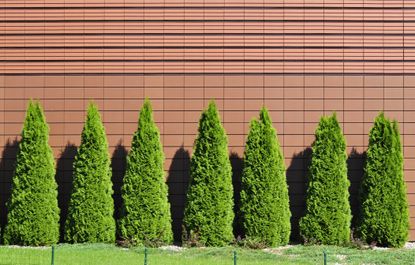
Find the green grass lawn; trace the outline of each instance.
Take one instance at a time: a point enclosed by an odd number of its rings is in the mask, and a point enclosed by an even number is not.
[[[274,249],[270,253],[263,250],[252,250],[241,248],[193,248],[180,251],[153,249],[148,249],[148,265],[233,265],[233,251],[237,250],[237,265],[248,265],[259,264],[263,265],[302,264],[323,264],[323,249],[328,253],[328,264],[397,264],[402,265],[415,264],[415,249],[362,250],[351,248],[324,246],[303,246],[299,245],[286,248]],[[78,264],[95,265],[119,264],[121,265],[144,264],[144,248],[135,248],[127,249],[105,244],[69,245],[62,244],[55,247],[55,265],[74,265]],[[19,264],[29,264],[34,265],[51,264],[51,248],[28,248],[0,246],[0,265]]]

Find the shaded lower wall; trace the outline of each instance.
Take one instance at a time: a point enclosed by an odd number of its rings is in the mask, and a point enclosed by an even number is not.
[[[182,226],[182,221],[186,199],[186,192],[189,182],[190,152],[182,146],[177,149],[167,172],[167,183],[169,191],[169,201],[171,205],[172,223],[175,242],[181,242]],[[305,208],[305,192],[307,188],[307,170],[311,155],[311,148],[307,148],[298,153],[295,153],[287,167],[287,179],[289,187],[290,203],[292,215],[291,223],[292,229],[291,242],[302,241],[299,232],[299,220],[303,216]],[[68,144],[60,154],[57,160],[56,180],[58,185],[58,199],[61,212],[61,237],[63,234],[63,225],[66,218],[67,210],[72,184],[72,163],[77,152],[76,145]],[[0,167],[2,174],[0,205],[0,219],[1,229],[6,223],[7,208],[6,203],[11,191],[11,181],[13,173],[13,166],[18,148],[18,141],[16,140],[7,143],[3,151]],[[127,149],[119,142],[111,155],[112,176],[114,195],[114,218],[118,219],[122,203],[121,192],[122,180],[125,172]],[[354,218],[358,212],[357,193],[363,170],[364,154],[352,149],[347,162],[348,164],[349,178],[351,182],[350,193],[350,201]],[[238,219],[239,203],[239,194],[241,187],[241,178],[243,166],[243,159],[238,153],[231,153],[230,158],[233,171],[233,176],[235,211],[236,218],[234,224],[234,231],[235,237],[240,237],[243,233]]]

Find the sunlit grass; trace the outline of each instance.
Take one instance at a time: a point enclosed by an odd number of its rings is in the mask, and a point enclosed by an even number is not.
[[[274,265],[323,264],[323,250],[328,254],[328,264],[415,264],[415,250],[403,249],[371,250],[362,250],[354,248],[327,246],[306,246],[299,245],[269,250],[253,250],[242,248],[227,247],[221,248],[197,248],[183,249],[179,251],[159,249],[148,249],[148,265],[233,265],[233,254],[236,250],[238,265]],[[144,248],[122,248],[107,244],[85,244],[71,245],[63,244],[55,247],[55,265],[101,265],[118,264],[129,265],[144,264]],[[51,264],[51,258],[52,252],[50,247],[36,248],[0,246],[0,265],[29,264],[36,265]]]

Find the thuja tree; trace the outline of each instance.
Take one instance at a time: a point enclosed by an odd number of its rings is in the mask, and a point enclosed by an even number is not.
[[[336,244],[339,245],[344,244],[350,241],[350,234],[351,212],[349,202],[349,195],[348,188],[350,184],[347,175],[347,166],[346,162],[347,158],[345,140],[335,114],[333,116],[327,117],[322,117],[316,130],[315,135],[315,140],[312,146],[312,152],[311,163],[309,169],[309,180],[307,192],[306,207],[306,213],[300,222],[300,232],[303,238],[306,243]]]
[[[15,170],[12,181],[12,191],[8,206],[7,224],[4,233],[4,243],[8,244],[31,245],[36,246],[54,244],[58,242],[59,238],[59,212],[57,197],[57,185],[55,181],[55,166],[53,154],[48,142],[48,138],[49,128],[47,124],[41,107],[39,103],[30,101],[27,110],[18,150]]]
[[[290,232],[290,219],[291,215],[289,207],[289,201],[288,190],[286,180],[284,158],[270,117],[267,110],[264,107],[260,112],[260,116],[259,121],[255,119],[251,121],[250,130],[247,139],[243,161],[244,165],[242,177],[241,206],[242,225],[246,238],[264,246],[271,246],[284,245],[289,242]]]
[[[358,230],[362,239],[369,243],[376,243],[383,246],[400,247],[405,243],[408,237],[409,222],[405,183],[403,176],[403,158],[398,123],[385,118],[383,113],[381,113],[375,120],[369,135],[369,143],[361,188],[361,214],[360,223]]]
[[[130,240],[136,244],[147,244],[171,243],[173,238],[171,227],[170,207],[167,196],[167,186],[165,183],[164,160],[164,156],[160,138],[159,131],[153,119],[152,108],[149,100],[146,100],[140,112],[137,131],[134,134],[130,151],[127,157],[126,172],[123,181],[122,193],[123,203],[123,216],[119,222],[119,231],[122,238]]]
[[[71,197],[69,203],[64,237],[65,241],[74,243],[85,242],[114,242],[115,238],[115,222],[113,218],[114,203],[112,197],[113,189],[112,191],[110,160],[108,150],[108,145],[103,124],[97,108],[94,104],[90,104],[88,108],[87,115],[81,137],[81,143],[74,161],[73,168],[73,185]]]
[[[228,244],[233,238],[232,226],[234,217],[233,208],[232,170],[227,147],[227,137],[224,128],[222,127],[218,111],[214,102],[210,102],[208,108],[203,112],[199,121],[198,135],[195,141],[193,153],[191,160],[190,173],[190,181],[187,196],[187,203],[185,208],[184,225],[184,239],[185,243],[212,246],[220,246]]]

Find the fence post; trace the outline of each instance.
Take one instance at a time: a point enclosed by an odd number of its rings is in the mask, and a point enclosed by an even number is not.
[[[145,246],[144,253],[144,265],[148,265],[148,261],[147,257],[148,253],[147,254],[147,249]]]
[[[327,255],[326,251],[323,251],[324,261],[324,265],[327,265]]]
[[[53,244],[52,246],[51,261],[51,265],[52,265],[56,264],[54,263],[55,253],[55,247]]]
[[[233,257],[234,265],[237,265],[237,253],[235,249],[233,253],[234,254]]]

